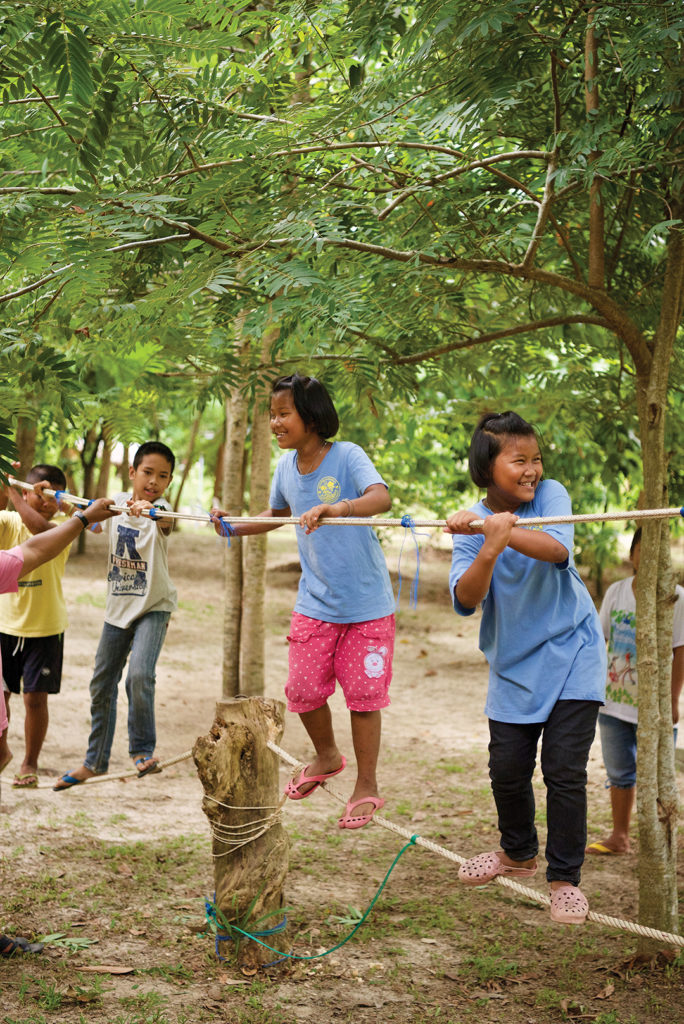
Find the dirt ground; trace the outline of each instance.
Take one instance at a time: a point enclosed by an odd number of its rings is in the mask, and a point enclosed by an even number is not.
[[[89,536],[86,556],[70,558],[65,583],[69,612],[62,694],[50,699],[51,723],[41,762],[41,788],[30,792],[11,789],[12,770],[21,761],[23,708],[14,697],[10,733],[15,760],[2,778],[0,825],[1,867],[0,931],[52,938],[41,956],[0,962],[0,1021],[6,1024],[109,1022],[116,1024],[186,1024],[190,1022],[423,1021],[534,1024],[576,1019],[605,1024],[684,1021],[683,954],[646,966],[635,963],[635,937],[593,924],[574,929],[550,924],[545,910],[496,886],[474,891],[458,888],[455,864],[417,847],[403,854],[370,916],[348,943],[329,956],[280,964],[243,977],[223,944],[218,961],[205,918],[205,898],[211,896],[213,870],[208,825],[201,809],[202,789],[190,759],[142,780],[98,783],[55,794],[50,780],[81,763],[89,728],[88,684],[104,609],[104,549],[100,539]],[[487,669],[477,647],[478,616],[461,620],[451,611],[447,590],[448,550],[423,542],[417,610],[408,607],[408,591],[414,563],[406,545],[391,707],[384,715],[380,776],[387,818],[464,856],[497,847],[497,830],[486,770],[486,721],[483,714]],[[340,806],[321,791],[314,798],[284,808],[292,859],[286,895],[290,949],[301,957],[316,954],[342,941],[366,909],[404,842],[374,825],[351,834],[335,828]],[[170,539],[170,567],[180,598],[157,669],[158,756],[164,759],[186,752],[211,726],[221,686],[221,542],[211,532],[183,530]],[[286,632],[298,580],[294,537],[284,529],[270,539],[267,633],[267,696],[281,698],[287,663]],[[637,855],[587,859],[582,884],[593,909],[624,919],[637,915]],[[590,763],[590,836],[601,838],[609,820],[600,751],[595,743]],[[127,771],[126,700],[122,693],[111,771]],[[297,717],[289,716],[282,746],[304,762],[311,750]],[[353,763],[347,711],[336,693],[332,706],[341,748]],[[397,550],[389,549],[388,562],[396,582]],[[543,842],[543,791],[540,783],[538,819]],[[530,884],[545,891],[542,871]]]

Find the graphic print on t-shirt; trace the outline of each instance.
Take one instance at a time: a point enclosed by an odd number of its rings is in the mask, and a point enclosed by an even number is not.
[[[633,613],[619,608],[611,612],[610,636],[608,646],[608,677],[606,691],[607,698],[613,702],[637,705],[636,650],[636,619]]]
[[[328,504],[336,502],[339,498],[341,493],[341,489],[339,481],[334,476],[324,476],[319,481],[317,485],[317,495],[321,502]]]
[[[147,590],[147,572],[148,564],[147,560],[141,558],[136,545],[137,538],[140,534],[140,530],[117,524],[117,541],[115,550],[110,557],[110,570],[107,578],[110,585],[110,593],[115,594],[129,594],[144,595]]]

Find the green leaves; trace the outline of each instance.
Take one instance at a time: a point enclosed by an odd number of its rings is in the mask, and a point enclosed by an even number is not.
[[[57,73],[56,87],[60,100],[64,98],[70,91],[77,102],[88,103],[93,92],[94,86],[90,66],[90,45],[82,29],[76,24],[67,20],[59,14],[50,14],[46,20],[42,41],[46,64]]]

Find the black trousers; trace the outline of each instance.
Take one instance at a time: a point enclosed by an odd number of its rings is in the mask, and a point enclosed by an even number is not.
[[[539,845],[535,822],[535,802],[532,782],[539,739],[541,735],[541,769],[547,792],[547,839],[546,852],[548,881],[566,881],[575,885],[579,884],[587,837],[586,768],[600,704],[594,701],[562,700],[556,703],[547,721],[542,723],[514,724],[490,720],[489,768],[492,789],[497,809],[502,850],[513,860],[527,860],[537,856]]]

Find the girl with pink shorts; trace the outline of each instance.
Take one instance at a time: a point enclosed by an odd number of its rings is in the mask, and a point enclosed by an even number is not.
[[[364,826],[385,803],[379,796],[376,773],[381,731],[381,709],[388,706],[394,642],[394,597],[384,556],[374,531],[368,526],[331,527],[319,530],[320,517],[368,517],[388,511],[391,504],[387,486],[361,448],[351,443],[330,441],[339,428],[338,416],[328,392],[317,379],[294,374],[274,381],[271,397],[270,422],[279,447],[286,452],[277,465],[271,487],[270,508],[259,514],[267,523],[234,525],[236,535],[255,534],[278,528],[277,518],[298,516],[297,537],[302,573],[289,635],[289,670],[286,692],[289,710],[298,713],[315,749],[316,757],[289,782],[285,792],[290,799],[302,799],[345,768],[346,760],[337,747],[328,700],[339,681],[351,716],[352,737],[357,765],[357,779],[343,815],[338,822],[339,828],[352,829]],[[212,515],[218,533],[222,532],[220,517],[227,514],[217,509]]]

